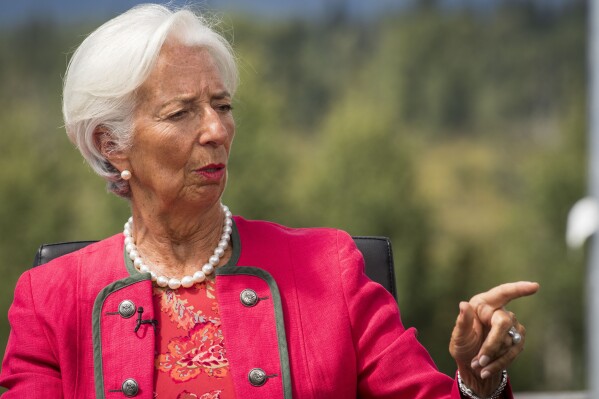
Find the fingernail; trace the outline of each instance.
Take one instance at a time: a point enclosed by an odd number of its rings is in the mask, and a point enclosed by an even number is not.
[[[480,367],[480,365],[478,359],[476,359],[471,362],[471,368],[475,369]]]
[[[484,355],[480,357],[479,362],[480,366],[483,367],[484,367],[490,363],[490,358],[488,356]]]
[[[483,379],[487,379],[491,374],[488,370],[485,370],[481,372],[481,378]]]

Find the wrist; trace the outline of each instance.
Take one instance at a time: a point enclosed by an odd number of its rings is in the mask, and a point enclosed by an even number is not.
[[[458,382],[458,386],[463,397],[470,399],[497,399],[501,397],[507,385],[507,371],[504,370],[501,374],[500,381],[496,388],[490,394],[486,395],[479,396],[479,392],[485,392],[482,390],[478,390],[468,385],[463,381],[462,377],[458,370],[457,376]]]

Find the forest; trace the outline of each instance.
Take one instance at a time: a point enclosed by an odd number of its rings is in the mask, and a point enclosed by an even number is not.
[[[220,29],[235,47],[242,79],[234,104],[237,131],[231,159],[229,181],[223,202],[235,213],[251,219],[265,219],[291,226],[330,226],[347,230],[350,234],[388,236],[392,241],[403,324],[418,328],[420,338],[441,370],[453,376],[455,368],[447,348],[460,301],[500,283],[518,280],[539,281],[542,291],[509,305],[527,329],[527,348],[510,369],[514,391],[584,390],[586,251],[567,249],[564,236],[568,210],[586,192],[587,138],[586,4],[580,0],[572,0],[559,7],[542,7],[537,2],[505,0],[489,11],[464,8],[445,9],[425,1],[393,13],[361,19],[335,8],[319,19],[262,19],[241,14],[220,15]],[[61,116],[61,85],[68,58],[83,38],[103,21],[97,20],[65,24],[41,16],[0,30],[0,276],[0,357],[11,329],[6,316],[18,276],[30,267],[40,243],[100,239],[120,232],[130,212],[126,201],[109,194],[66,137]]]

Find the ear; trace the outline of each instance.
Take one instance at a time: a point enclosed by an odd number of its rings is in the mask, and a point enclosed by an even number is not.
[[[95,146],[106,159],[119,171],[130,168],[130,166],[127,154],[117,146],[116,141],[111,131],[104,126],[100,125],[95,128],[93,133]]]

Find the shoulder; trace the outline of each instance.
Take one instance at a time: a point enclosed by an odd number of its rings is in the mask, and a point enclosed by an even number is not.
[[[241,264],[252,264],[264,266],[278,270],[285,269],[289,270],[296,269],[301,273],[308,272],[329,275],[342,273],[342,269],[349,267],[363,271],[363,259],[351,236],[344,231],[332,228],[292,228],[271,222],[251,220],[235,217],[235,224],[238,231],[241,243]]]
[[[119,248],[122,252],[123,244],[122,234],[118,234],[102,240],[92,243],[82,248],[65,254],[55,258],[46,263],[31,269],[32,274],[37,274],[56,273],[61,274],[71,272],[73,268],[77,268],[83,260],[84,263],[93,262],[98,259],[103,258],[112,253],[118,252]]]
[[[108,281],[117,278],[121,274],[125,272],[124,267],[120,268],[114,267],[115,264],[123,264],[123,241],[121,233],[91,244],[83,248],[56,258],[42,265],[34,267],[25,273],[30,280],[32,289],[39,289],[43,291],[54,290],[64,290],[79,283],[83,280],[104,280]],[[98,281],[99,285],[105,281]]]
[[[344,246],[353,244],[353,239],[347,232],[338,229],[325,227],[293,228],[269,221],[257,220],[248,220],[238,216],[233,217],[240,236],[245,237],[254,236],[258,239],[262,240],[266,238],[277,240],[284,240],[288,242],[305,244],[310,242],[315,243],[325,243],[336,247],[339,245]]]

